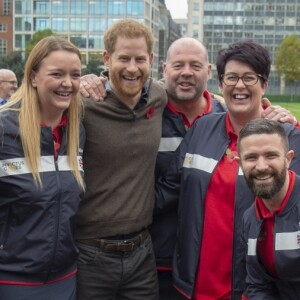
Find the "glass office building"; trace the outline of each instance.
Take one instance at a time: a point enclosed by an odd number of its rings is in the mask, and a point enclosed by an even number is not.
[[[159,10],[158,0],[14,0],[14,50],[24,50],[33,33],[37,31],[49,28],[54,32],[67,38],[80,48],[83,58],[83,63],[86,63],[95,56],[101,55],[104,48],[103,41],[103,37],[106,30],[115,22],[121,19],[130,18],[145,24],[151,29],[155,36],[158,41]],[[155,60],[153,66],[153,77],[157,77],[158,62],[157,47],[158,43],[156,43],[155,54]]]

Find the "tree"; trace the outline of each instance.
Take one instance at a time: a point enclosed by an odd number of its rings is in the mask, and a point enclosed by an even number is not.
[[[21,83],[24,73],[24,64],[25,64],[24,60],[20,51],[15,51],[5,56],[1,57],[0,64],[0,68],[3,68],[12,70],[16,75],[18,82]]]
[[[33,48],[39,41],[45,37],[53,35],[55,35],[53,31],[50,29],[44,29],[46,30],[41,30],[36,32],[33,34],[31,39],[26,46],[26,51],[25,49],[26,57],[26,59]]]
[[[101,61],[101,58],[90,57],[89,61],[85,68],[82,69],[82,75],[89,74],[93,74],[100,75],[101,72],[105,69]]]
[[[296,34],[290,35],[284,38],[279,47],[276,54],[275,63],[275,68],[281,79],[281,94],[285,93],[284,92],[285,82],[291,82],[300,81],[300,39]]]

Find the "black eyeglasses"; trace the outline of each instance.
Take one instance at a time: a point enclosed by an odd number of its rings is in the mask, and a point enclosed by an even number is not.
[[[13,85],[18,85],[18,83],[19,82],[15,81],[1,80],[0,82],[4,82],[9,83]]]
[[[265,79],[264,78],[262,75],[254,73],[245,73],[244,75],[240,76],[234,73],[228,73],[226,74],[221,75],[221,79],[224,84],[228,86],[235,86],[238,82],[241,79],[245,86],[251,86],[255,85],[258,81],[259,78]]]

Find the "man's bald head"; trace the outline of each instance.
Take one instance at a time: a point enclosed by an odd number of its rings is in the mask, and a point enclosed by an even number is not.
[[[166,59],[166,61],[167,63],[170,58],[178,49],[179,48],[186,47],[184,48],[192,47],[196,47],[200,49],[198,50],[204,53],[208,64],[208,55],[206,47],[198,40],[194,38],[188,37],[184,37],[176,40],[171,44],[167,52]]]
[[[8,100],[17,89],[17,80],[16,76],[14,72],[8,69],[0,69],[0,98],[2,98],[4,100]]]

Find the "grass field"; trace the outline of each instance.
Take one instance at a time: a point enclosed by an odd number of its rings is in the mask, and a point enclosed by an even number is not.
[[[279,105],[287,109],[296,117],[299,122],[300,120],[300,103],[298,102],[275,102],[272,104],[277,105]]]

